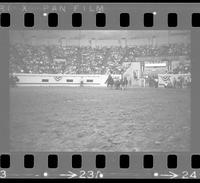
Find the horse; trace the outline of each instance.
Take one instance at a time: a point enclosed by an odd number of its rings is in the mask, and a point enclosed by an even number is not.
[[[121,89],[121,80],[118,80],[114,81],[114,86],[116,90]]]
[[[128,82],[127,78],[120,78],[122,79],[118,79],[114,81],[113,85],[116,90],[122,89],[120,90],[125,90],[126,87],[127,89]]]
[[[114,84],[114,80],[111,75],[109,75],[105,83],[107,83],[107,87],[109,87],[113,88]]]

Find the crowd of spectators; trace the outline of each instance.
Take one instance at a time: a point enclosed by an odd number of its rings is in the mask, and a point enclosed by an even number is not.
[[[171,73],[176,74],[186,74],[191,73],[191,65],[185,65],[182,63],[180,63],[177,67],[172,70]]]
[[[122,63],[134,62],[136,57],[146,57],[171,56],[175,56],[190,55],[190,45],[180,44],[173,44],[165,45],[157,47],[147,46],[136,46],[122,47],[118,46],[108,47],[99,47],[93,48],[89,46],[77,47],[79,46],[68,46],[50,45],[48,46],[44,45],[36,46],[25,44],[15,44],[10,46],[10,56],[9,65],[10,73],[28,73],[41,74],[45,73],[62,74],[104,74],[108,72],[115,74],[120,74],[126,69],[127,65]]]

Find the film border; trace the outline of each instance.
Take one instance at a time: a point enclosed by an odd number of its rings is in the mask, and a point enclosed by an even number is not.
[[[179,26],[175,28],[178,29],[182,29],[186,27],[192,30],[192,41],[196,42],[192,48],[192,53],[194,50],[194,58],[195,58],[192,62],[193,65],[195,65],[198,63],[196,59],[197,59],[199,55],[198,52],[198,46],[195,46],[199,44],[199,40],[197,38],[199,34],[199,30],[198,29],[190,28],[191,24],[189,23],[191,19],[187,16],[189,14],[181,13],[183,12],[179,9],[186,10],[182,7],[178,6],[174,8],[174,11],[179,10],[178,13],[178,15],[180,11],[181,16],[181,20],[183,24],[182,26],[182,24]],[[192,94],[192,95],[197,96],[198,96],[198,90],[199,92],[198,84],[198,80],[195,81],[195,78],[198,78],[198,73],[196,69],[200,67],[199,66],[195,66],[193,70],[193,71],[195,75],[193,78],[194,78],[194,84],[196,81],[197,85],[191,86],[193,87]],[[6,71],[7,70],[3,69],[0,75],[1,75],[2,82],[3,84],[5,80],[6,82]],[[198,12],[199,8],[200,7],[194,7],[196,6],[192,5],[188,8],[189,10],[189,12]],[[139,23],[132,27],[133,26],[128,27],[131,29],[146,29],[142,26],[143,25]],[[1,30],[4,32],[1,35],[3,40],[7,41],[8,38],[6,30]],[[192,138],[194,139],[198,139],[198,130],[196,132],[192,134]],[[193,147],[193,152],[196,153],[194,152],[198,153],[199,151],[198,146],[197,148],[195,143]],[[3,108],[2,115],[8,108],[8,106],[5,106],[5,103]],[[195,100],[197,101],[194,101],[195,105],[199,106],[199,99]],[[190,159],[188,153],[185,154],[187,154],[185,158],[188,162]],[[158,29],[161,27],[158,27],[156,25],[151,28],[147,28],[150,29]],[[3,91],[5,95],[7,92],[7,88],[6,86]],[[169,4],[168,8],[164,7],[165,11],[167,11],[167,9],[171,9]],[[107,26],[104,28],[102,29],[110,29],[110,28],[109,24],[107,28]],[[48,26],[45,26],[41,28],[44,29],[48,29]],[[59,25],[58,29],[62,29],[67,27],[61,27]],[[115,25],[114,29],[120,29],[120,27],[118,26],[116,27]],[[4,46],[2,53],[6,49],[5,44]],[[86,29],[85,25],[80,29]],[[197,114],[196,113],[196,117],[193,118],[199,119],[197,116],[199,115]],[[180,157],[184,157],[183,153],[181,153]],[[145,8],[147,11],[148,12],[150,11],[151,13],[151,10]],[[195,123],[195,128],[193,129],[198,129],[196,125]],[[4,139],[7,135],[9,134],[4,134]],[[91,29],[96,29],[96,28],[92,26]],[[36,28],[36,29],[40,27],[35,26],[34,29]],[[4,66],[0,68],[6,68],[5,64]],[[15,159],[15,156],[14,159],[18,161],[20,158]],[[187,162],[185,165],[191,164]],[[144,13],[145,11],[144,12],[142,11],[140,15]],[[20,160],[19,164],[23,163]],[[3,151],[1,152],[6,152],[3,148]],[[6,131],[7,130],[5,126],[5,133]],[[21,23],[19,27],[16,28],[20,28],[21,24],[22,25]],[[73,27],[69,27],[71,28],[69,29],[73,29]],[[6,150],[9,147],[5,147]],[[15,28],[16,27],[10,27],[15,29]],[[163,12],[161,16],[162,18],[163,14]],[[185,20],[187,23],[187,24],[184,22]],[[108,152],[108,156],[110,156],[109,154]],[[162,8],[161,8],[162,10],[164,9]],[[96,23],[92,24],[95,25],[95,24]],[[3,58],[6,59],[6,58],[7,57]],[[193,122],[192,125],[194,125]],[[77,153],[78,152],[74,153],[77,154]],[[159,156],[160,155],[156,156],[159,157]],[[147,153],[150,154],[152,153]],[[107,158],[110,159],[112,158]],[[153,9],[155,9],[154,7]],[[16,17],[18,17],[17,15]],[[3,53],[2,55],[4,55]],[[3,134],[2,132],[1,134]],[[3,139],[2,137],[1,139]],[[22,152],[21,154],[23,154]],[[135,154],[134,152],[133,154]],[[18,156],[17,154],[16,156]],[[137,10],[137,7],[136,8]],[[138,14],[137,15],[138,17]],[[15,21],[15,18],[14,19]],[[93,21],[94,23],[94,20]],[[59,156],[60,158],[60,155]]]

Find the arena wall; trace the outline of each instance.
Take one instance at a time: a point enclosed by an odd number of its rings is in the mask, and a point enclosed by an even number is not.
[[[182,82],[191,82],[191,74],[158,74],[158,87],[163,87],[168,85],[169,84],[173,85],[174,83],[174,79],[176,82],[180,80],[179,78],[182,77],[184,81]]]
[[[19,80],[19,83],[18,81],[17,86],[69,86],[73,87],[80,86],[81,81],[83,82],[83,86],[96,87],[105,87],[106,85],[105,83],[108,76],[109,75],[78,75],[58,74],[28,74],[20,73],[16,73],[12,75],[16,76]],[[119,75],[113,75],[113,77],[114,79],[122,77]]]

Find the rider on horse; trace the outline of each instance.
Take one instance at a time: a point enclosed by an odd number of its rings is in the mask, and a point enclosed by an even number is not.
[[[111,86],[112,87],[114,83],[114,81],[111,75],[110,73],[105,83],[107,83],[107,87]]]

